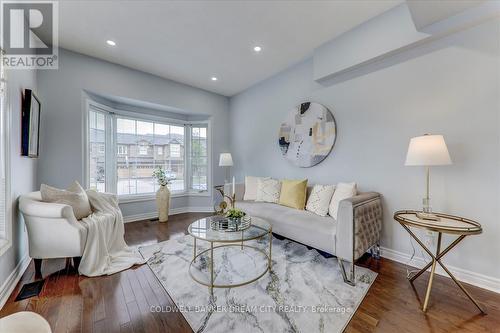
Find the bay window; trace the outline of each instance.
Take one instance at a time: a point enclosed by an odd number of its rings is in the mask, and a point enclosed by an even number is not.
[[[158,188],[156,181],[152,176],[153,170],[160,166],[165,170],[171,182],[169,187],[173,195],[208,194],[209,183],[208,150],[208,122],[182,123],[176,120],[166,120],[156,117],[134,114],[104,107],[99,107],[98,103],[88,102],[88,128],[87,177],[89,187],[102,191],[117,193],[122,200],[152,197]],[[105,147],[101,150],[96,148],[101,146]]]

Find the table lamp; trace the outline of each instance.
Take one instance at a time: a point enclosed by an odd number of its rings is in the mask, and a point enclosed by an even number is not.
[[[409,145],[405,165],[408,166],[426,166],[426,195],[423,201],[423,212],[418,213],[417,216],[422,219],[433,220],[437,221],[439,219],[436,215],[432,214],[432,209],[430,203],[430,167],[435,166],[448,165],[452,163],[445,141],[442,135],[433,135],[427,134],[422,136],[411,138]]]
[[[226,167],[225,183],[227,184],[229,181],[229,179],[230,167],[233,166],[233,160],[231,154],[232,153],[221,153],[220,155],[219,162],[219,166],[224,167]]]

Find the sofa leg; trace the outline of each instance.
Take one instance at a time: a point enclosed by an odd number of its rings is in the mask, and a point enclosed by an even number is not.
[[[340,267],[344,282],[352,286],[355,286],[355,267],[354,262],[350,263],[350,272],[349,277],[347,274],[344,266],[344,262],[342,259],[338,258],[338,262]]]
[[[77,272],[78,272],[79,266],[81,261],[81,257],[73,257],[73,265]]]
[[[41,276],[41,271],[42,259],[34,259],[35,271],[35,276]]]
[[[377,260],[381,258],[380,253],[380,244],[378,241],[370,250],[371,255],[374,259],[378,259]]]

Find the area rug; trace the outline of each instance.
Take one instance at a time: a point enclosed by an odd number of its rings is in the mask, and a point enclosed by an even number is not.
[[[355,288],[344,283],[336,258],[325,258],[315,250],[310,250],[305,246],[289,240],[273,239],[272,250],[272,270],[253,283],[244,286],[231,288],[215,288],[212,296],[209,288],[194,281],[189,274],[189,265],[193,257],[193,240],[191,236],[185,236],[153,245],[142,247],[140,251],[144,258],[149,258],[148,265],[176,304],[177,309],[159,306],[150,310],[162,312],[177,311],[182,313],[194,332],[253,332],[342,332],[358,307],[378,274],[363,267],[356,267],[357,280]],[[265,256],[251,249],[241,251],[239,247],[221,248],[214,252],[215,282],[221,284],[227,282],[236,283],[241,282],[266,269]],[[203,254],[195,263],[193,272],[200,280],[204,276],[208,279],[209,273],[208,269],[209,258]],[[268,251],[268,241],[253,241],[253,245]],[[208,247],[209,243],[198,241],[197,253]]]

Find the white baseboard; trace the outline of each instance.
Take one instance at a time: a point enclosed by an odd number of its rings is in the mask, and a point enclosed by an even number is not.
[[[447,267],[458,280],[482,288],[498,293],[500,293],[500,279],[498,278],[488,276],[460,268],[447,265]],[[420,268],[424,267],[428,261],[414,255],[413,260],[409,254],[408,254],[383,247],[381,247],[381,256],[385,258],[415,267]],[[440,275],[448,277],[445,271],[438,265],[436,267],[436,273]]]
[[[206,212],[214,212],[213,207],[181,207],[179,208],[170,209],[169,216],[183,213]],[[124,216],[124,223],[126,223],[138,221],[158,218],[158,214],[155,210],[155,212],[150,212],[141,214],[137,214],[126,216]]]
[[[0,288],[0,310],[1,310],[14,290],[28,266],[31,260],[30,256],[25,256],[17,265]]]

